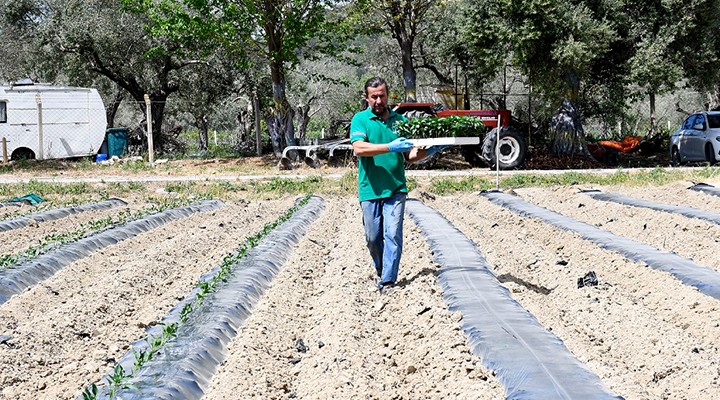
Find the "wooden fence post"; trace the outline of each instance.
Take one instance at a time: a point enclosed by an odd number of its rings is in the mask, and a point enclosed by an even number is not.
[[[152,125],[151,102],[148,94],[144,94],[144,98],[146,106],[147,133],[148,143],[149,161],[150,165],[154,163],[154,151],[153,138]]]

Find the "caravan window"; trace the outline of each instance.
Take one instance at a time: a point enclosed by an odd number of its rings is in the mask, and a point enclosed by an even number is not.
[[[7,121],[7,102],[3,101],[0,101],[0,123],[6,123]]]

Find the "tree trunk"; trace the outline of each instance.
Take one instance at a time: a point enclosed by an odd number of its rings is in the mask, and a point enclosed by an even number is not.
[[[573,71],[569,71],[566,76],[566,82],[568,90],[568,97],[563,100],[560,107],[550,121],[549,139],[550,137],[549,150],[552,155],[582,155],[587,157],[591,157],[585,138],[585,134],[583,129],[580,115],[574,104],[579,95],[580,85],[580,81],[578,75]]]
[[[649,92],[650,112],[650,130],[649,137],[654,138],[657,130],[656,111],[656,96],[654,91]]]
[[[166,106],[166,102],[167,96],[154,96],[150,95],[151,105],[152,126],[153,132],[153,143],[155,151],[160,152],[165,148],[165,137],[162,133],[164,118],[164,110]]]
[[[198,149],[201,151],[208,151],[208,121],[206,116],[196,116],[195,119],[198,130]]]
[[[245,109],[239,109],[237,114],[238,128],[238,132],[235,140],[234,147],[238,149],[249,146],[254,140],[253,130],[254,110],[253,110],[251,101]]]
[[[167,95],[150,95],[150,96],[153,140],[153,146],[155,151],[158,152],[163,149],[165,142],[164,137],[161,133],[164,116],[164,110],[166,103]],[[143,116],[147,119],[146,110],[146,106],[144,98],[144,94],[131,93]]]
[[[550,153],[554,155],[582,155],[591,157],[584,136],[584,132],[579,115],[573,103],[570,99],[564,99],[560,107],[551,120],[549,134],[550,141],[549,146]]]
[[[273,1],[265,0],[264,5],[264,10],[266,14],[266,20],[263,28],[266,33],[271,76],[273,95],[273,105],[272,114],[267,121],[268,128],[275,155],[280,158],[285,147],[297,144],[294,137],[293,114],[292,108],[287,100],[285,91],[286,87],[284,64],[286,62],[282,54],[283,50],[284,31],[279,8]],[[297,153],[293,155],[297,159]]]
[[[296,142],[294,138],[294,129],[293,120],[294,112],[286,102],[286,105],[275,109],[273,114],[266,121],[271,139],[275,155],[280,158],[285,147],[296,145]],[[288,156],[296,161],[299,157],[297,151],[289,151]]]
[[[305,138],[306,134],[308,125],[310,120],[310,104],[305,105],[299,105],[296,112],[297,116],[298,123],[297,132],[297,138],[301,143]]]
[[[274,109],[268,121],[268,127],[274,150],[276,156],[280,157],[286,146],[296,145],[293,121],[294,113],[286,97],[285,90],[286,83],[283,68],[281,62],[271,62],[271,73],[273,92]],[[297,159],[297,152],[293,152],[292,158]]]
[[[107,108],[106,112],[107,126],[110,127],[115,127],[114,120],[120,105],[124,99],[125,95],[125,91],[121,88],[117,86],[117,90],[113,98],[111,105]]]
[[[412,41],[405,41],[400,43],[401,47],[402,57],[403,79],[405,94],[405,102],[417,102],[416,85],[416,71],[413,63],[412,54],[412,48],[413,44]]]

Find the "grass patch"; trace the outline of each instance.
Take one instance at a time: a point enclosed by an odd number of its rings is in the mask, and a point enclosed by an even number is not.
[[[41,182],[32,180],[24,183],[0,185],[0,197],[12,197],[21,196],[32,193],[44,198],[52,195],[59,196],[78,196],[85,195],[91,191],[91,186],[86,183],[59,183]]]
[[[569,172],[561,174],[548,175],[540,174],[516,174],[500,178],[500,189],[535,187],[568,186],[582,184],[589,184],[609,186],[625,185],[638,187],[645,186],[662,186],[678,180],[700,181],[720,174],[718,167],[709,167],[698,170],[678,169],[667,169],[658,167],[650,170],[632,171],[619,170],[612,174],[602,174],[575,172]],[[470,192],[491,189],[495,188],[495,179],[492,175],[480,176],[468,176],[470,177],[433,179],[428,189],[430,192],[441,195],[447,195],[460,192]]]
[[[440,195],[445,195],[460,192],[469,192],[490,189],[494,187],[494,181],[492,181],[487,178],[475,176],[468,176],[470,177],[456,178],[433,179],[430,184],[429,191]]]

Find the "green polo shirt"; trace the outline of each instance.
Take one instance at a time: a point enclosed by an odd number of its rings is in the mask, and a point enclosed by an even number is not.
[[[360,201],[387,198],[399,192],[407,193],[403,154],[390,152],[369,157],[365,156],[358,156],[358,192]],[[399,137],[395,132],[395,123],[406,120],[405,117],[391,110],[387,122],[377,116],[369,108],[354,115],[351,122],[350,135],[350,142],[361,141],[378,144],[386,144]]]

